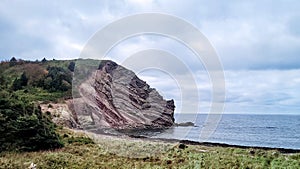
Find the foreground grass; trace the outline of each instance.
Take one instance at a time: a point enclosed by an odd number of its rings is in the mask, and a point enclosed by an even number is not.
[[[179,146],[179,143],[170,143],[147,141],[143,141],[135,139],[127,139],[108,137],[95,138],[97,144],[85,135],[80,133],[75,133],[65,130],[62,135],[64,138],[65,146],[64,148],[52,151],[30,152],[17,153],[13,152],[2,153],[0,157],[0,168],[28,168],[32,161],[39,168],[70,168],[74,169],[79,168],[300,168],[300,154],[281,154],[280,152],[273,150],[268,151],[264,150],[254,149],[227,148],[221,147],[212,147],[196,145]]]

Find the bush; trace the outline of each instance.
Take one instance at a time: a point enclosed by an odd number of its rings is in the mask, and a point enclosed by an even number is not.
[[[23,72],[20,78],[16,78],[13,82],[12,89],[15,91],[20,90],[25,86],[27,86],[28,80],[27,76],[26,76],[25,72]]]
[[[72,86],[72,76],[70,72],[66,70],[61,67],[48,67],[47,70],[48,70],[48,74],[46,75],[42,81],[40,81],[38,86],[43,88],[51,92],[60,91],[66,91],[71,90]]]
[[[12,88],[14,91],[21,90],[22,89],[21,80],[17,78],[13,81]]]
[[[94,142],[91,138],[87,137],[71,137],[67,139],[67,142],[70,144],[74,143],[87,144],[94,144]]]
[[[0,151],[30,151],[52,149],[58,148],[64,146],[60,140],[59,136],[56,132],[56,125],[52,122],[48,116],[42,114],[40,107],[38,107],[24,100],[21,101],[14,98],[8,97],[4,97],[0,96],[0,136],[1,134],[0,143]]]
[[[75,62],[71,61],[69,64],[68,69],[72,72],[74,72],[75,68]]]

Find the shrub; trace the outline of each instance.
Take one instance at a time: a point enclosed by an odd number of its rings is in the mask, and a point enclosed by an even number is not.
[[[20,78],[16,78],[13,82],[12,89],[15,91],[20,90],[25,86],[27,86],[28,80],[27,76],[26,76],[25,72],[23,72]]]
[[[75,68],[75,62],[71,61],[69,64],[68,69],[72,72],[74,72]]]
[[[46,75],[42,81],[40,81],[38,86],[43,88],[51,92],[60,91],[66,91],[71,90],[72,85],[72,77],[71,72],[66,70],[61,67],[48,67],[47,70],[48,70],[48,74]]]
[[[88,144],[94,144],[94,142],[91,138],[87,137],[71,137],[67,139],[67,141],[69,144],[73,143]]]
[[[58,148],[64,146],[60,140],[59,136],[56,132],[56,125],[52,122],[48,116],[42,114],[40,107],[35,106],[34,104],[30,103],[25,100],[20,101],[15,98],[13,99],[9,97],[0,97],[0,136],[1,134],[0,143],[0,151],[30,151],[52,149]]]

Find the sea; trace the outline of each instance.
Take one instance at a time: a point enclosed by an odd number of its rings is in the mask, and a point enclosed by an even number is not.
[[[182,126],[174,127],[163,132],[158,132],[150,137],[159,138],[176,139],[202,142],[223,143],[232,145],[251,146],[259,147],[282,148],[300,150],[300,115],[260,115],[238,114],[225,114],[218,116],[213,120],[209,120],[207,114],[182,114],[174,116],[177,123],[188,122],[194,122],[195,126],[190,126],[184,127]]]

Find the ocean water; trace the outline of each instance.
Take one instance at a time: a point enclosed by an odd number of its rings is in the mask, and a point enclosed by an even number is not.
[[[211,135],[207,139],[203,139],[200,135],[205,125],[210,125],[205,123],[207,115],[203,114],[197,115],[190,115],[192,114],[182,115],[174,117],[179,122],[184,122],[191,121],[195,123],[196,127],[175,127],[151,137],[164,138],[181,139],[204,142],[224,143],[229,144],[236,145],[251,146],[266,147],[279,148],[300,149],[300,115],[251,115],[229,114],[222,115],[220,121],[216,121],[217,127],[215,130],[211,131]]]

